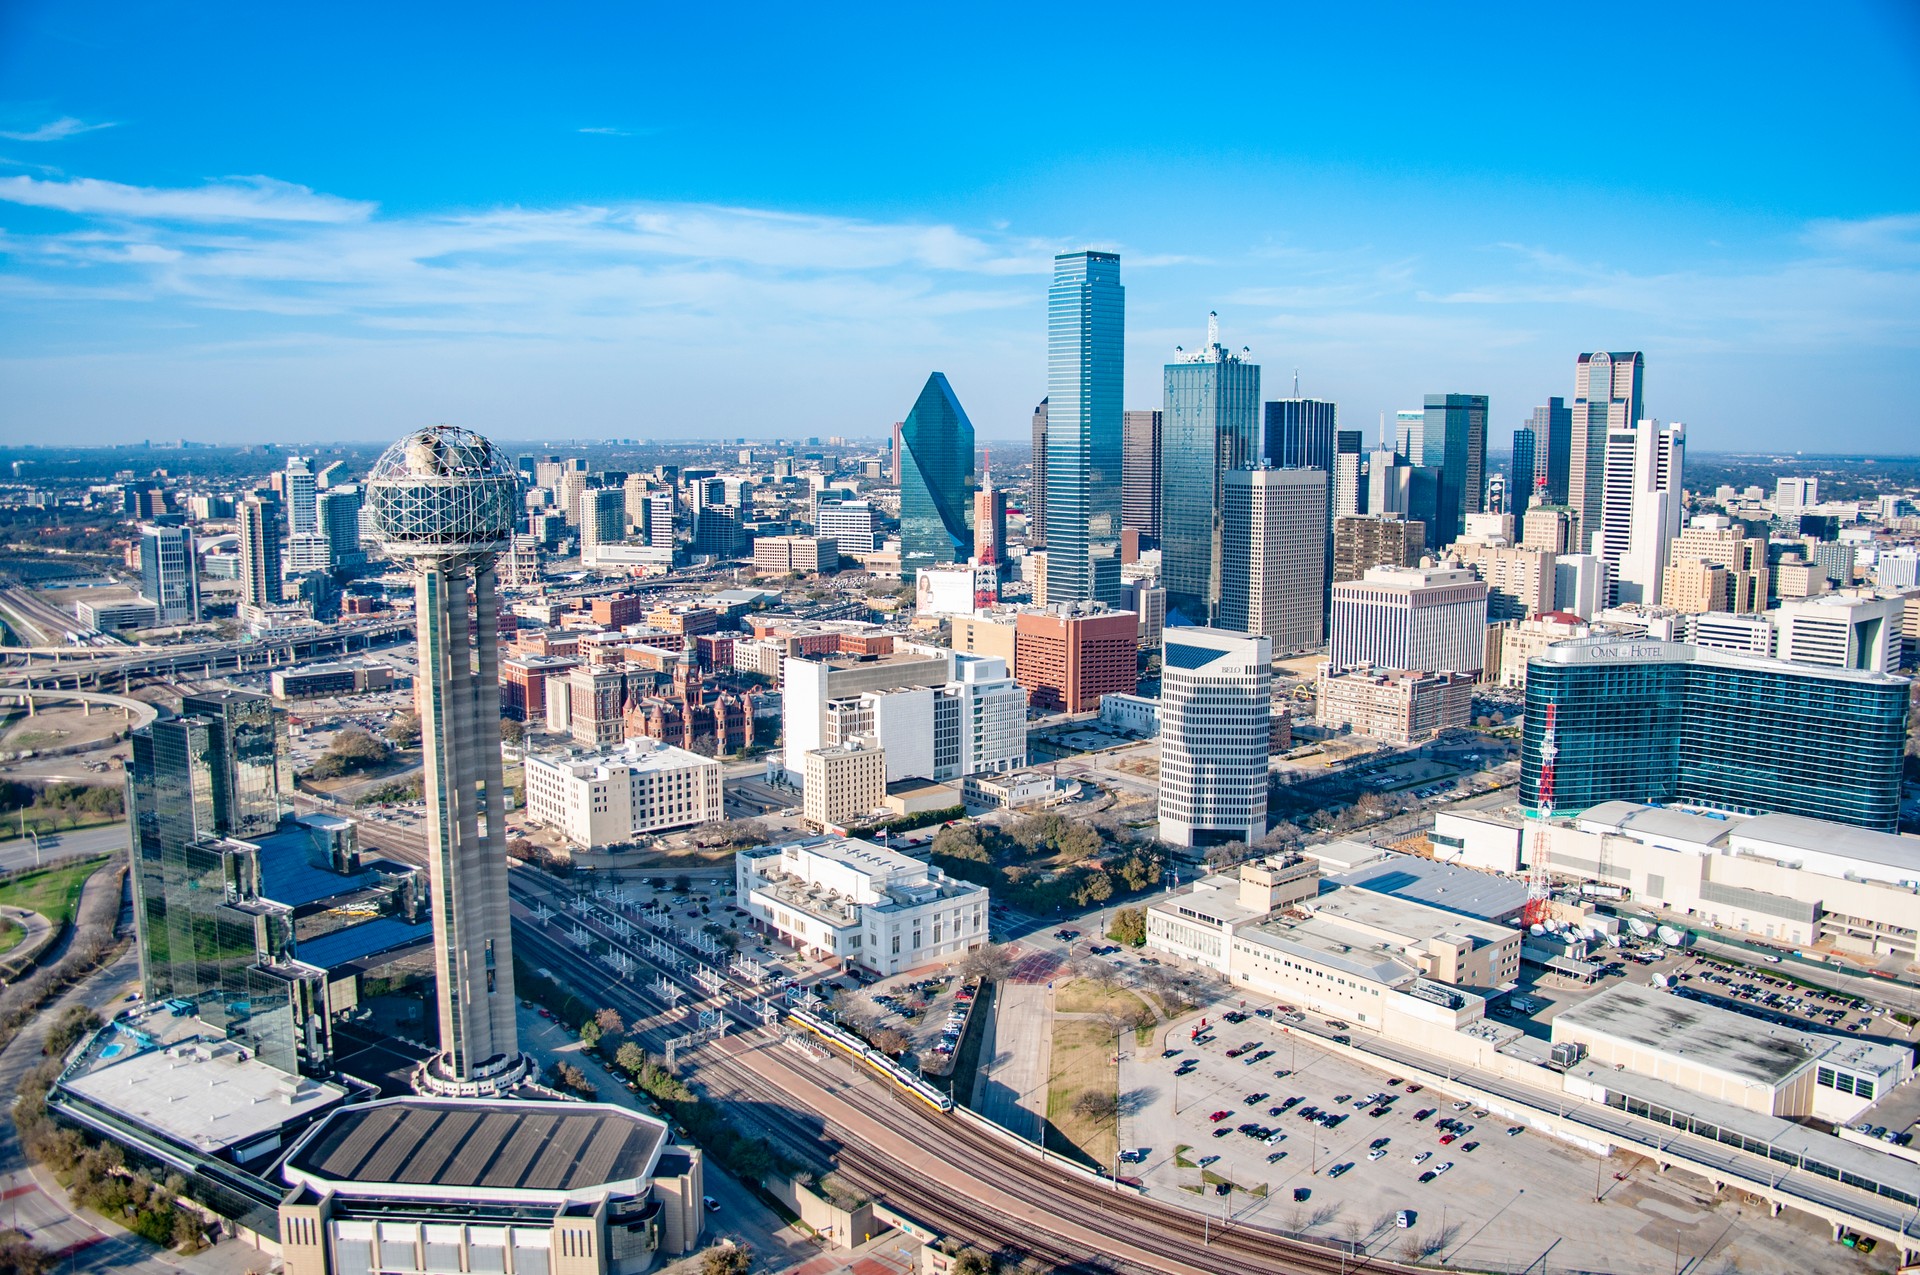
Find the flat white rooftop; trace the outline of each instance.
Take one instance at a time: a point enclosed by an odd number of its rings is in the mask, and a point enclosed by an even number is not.
[[[1771,1087],[1781,1084],[1825,1050],[1825,1038],[1641,985],[1622,983],[1562,1012],[1552,1022],[1553,1039],[1560,1041],[1563,1027],[1583,1029],[1658,1054]]]
[[[1310,904],[1317,915],[1383,931],[1409,944],[1423,944],[1429,939],[1444,935],[1458,935],[1491,945],[1515,937],[1517,932],[1511,927],[1372,888],[1345,885],[1322,894]]]
[[[137,1052],[133,1039],[120,1032],[122,1053],[97,1063],[91,1071],[62,1082],[66,1090],[180,1142],[210,1153],[245,1144],[345,1098],[348,1091],[336,1084],[291,1076],[259,1061],[231,1042],[191,1042]]]
[[[648,773],[703,766],[719,766],[714,759],[678,747],[636,738],[605,750],[589,751],[565,751],[536,754],[528,759],[533,762],[566,771],[578,778],[592,778],[600,770],[625,773]]]

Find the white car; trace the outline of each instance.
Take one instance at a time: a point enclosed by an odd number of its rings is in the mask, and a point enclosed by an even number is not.
[[[1398,1211],[1396,1215],[1396,1226],[1400,1229],[1411,1229],[1415,1217],[1412,1211],[1403,1209]]]
[[[1377,1149],[1370,1152],[1367,1157],[1369,1161],[1377,1161],[1383,1158],[1386,1154],[1385,1149]]]
[[[1438,1164],[1434,1170],[1435,1174],[1442,1174],[1454,1167],[1453,1162],[1449,1161]]]
[[[1432,1151],[1422,1151],[1411,1157],[1411,1162],[1416,1165],[1422,1164],[1432,1157]]]

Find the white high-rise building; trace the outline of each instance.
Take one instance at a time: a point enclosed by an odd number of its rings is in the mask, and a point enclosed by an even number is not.
[[[1780,659],[1838,668],[1887,673],[1897,671],[1905,598],[1829,594],[1807,599],[1783,602],[1771,615],[1775,628],[1775,657]]]
[[[1613,603],[1659,604],[1664,572],[1672,541],[1681,533],[1685,427],[1677,423],[1663,429],[1657,421],[1643,420],[1633,426],[1608,430],[1602,514],[1598,530],[1593,530],[1592,551],[1608,563]]]
[[[361,489],[356,484],[341,484],[324,489],[317,497],[317,521],[319,530],[328,540],[331,565],[335,567],[356,566],[366,561],[361,545],[361,529],[363,502]]]
[[[531,821],[560,830],[573,844],[592,849],[631,842],[641,835],[723,820],[723,767],[717,760],[647,739],[633,739],[608,749],[589,751],[575,750],[530,754],[525,758],[526,814]]]
[[[141,573],[141,596],[156,606],[155,623],[159,625],[194,624],[200,620],[200,598],[194,534],[185,527],[141,524],[139,528],[139,549]]]
[[[291,537],[319,532],[317,510],[318,480],[308,459],[300,457],[289,458],[283,477],[287,515],[287,531]]]
[[[1250,635],[1209,628],[1185,627],[1166,631],[1161,698],[1159,836],[1168,843],[1185,846],[1256,841],[1266,833],[1272,644],[1265,635]]]
[[[815,517],[815,533],[821,537],[834,539],[843,553],[851,555],[873,553],[878,547],[883,533],[878,513],[870,503],[865,501],[820,500]]]
[[[934,780],[947,780],[986,772],[1004,773],[1024,768],[1027,763],[1026,711],[1028,704],[1027,690],[1013,679],[1003,658],[955,654],[952,680],[936,692],[934,731]]]
[[[1411,466],[1420,464],[1424,449],[1425,409],[1403,409],[1396,412],[1395,453],[1408,461]]]
[[[1336,670],[1362,665],[1405,671],[1477,673],[1483,666],[1487,609],[1487,585],[1464,567],[1412,567],[1380,566],[1369,569],[1361,579],[1334,584],[1329,660]]]
[[[1319,646],[1324,636],[1322,601],[1325,584],[1327,474],[1322,470],[1261,468],[1228,472],[1223,485],[1220,628],[1267,636],[1274,649],[1284,651]]]
[[[1815,477],[1800,478],[1781,478],[1777,480],[1773,503],[1776,513],[1794,512],[1817,505],[1819,501],[1819,479]]]

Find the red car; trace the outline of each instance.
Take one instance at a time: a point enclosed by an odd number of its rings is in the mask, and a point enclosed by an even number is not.
[[[1446,1145],[1450,1144],[1456,1140],[1457,1135],[1449,1133],[1442,1136],[1439,1140],[1439,1145]]]
[[[1210,1121],[1216,1123],[1229,1117],[1232,1113],[1228,1110],[1220,1110],[1213,1113],[1208,1117]]]

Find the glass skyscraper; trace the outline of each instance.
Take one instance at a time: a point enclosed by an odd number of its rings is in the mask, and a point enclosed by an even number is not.
[[[1508,508],[1503,513],[1524,514],[1535,495],[1536,445],[1537,441],[1535,431],[1529,426],[1522,426],[1514,432],[1511,453],[1507,491]]]
[[[920,567],[966,561],[973,549],[972,514],[974,479],[975,432],[943,373],[933,372],[901,427],[901,578],[912,581]]]
[[[1544,492],[1542,503],[1559,506],[1566,505],[1572,426],[1572,412],[1561,397],[1551,397],[1546,404],[1534,408],[1529,425],[1535,437],[1535,462],[1534,481],[1530,488],[1538,495]],[[1544,489],[1539,483],[1544,478]]]
[[[1427,544],[1442,549],[1458,539],[1464,527],[1465,514],[1484,512],[1484,470],[1488,398],[1483,395],[1446,394],[1425,396],[1420,466],[1436,471],[1431,516],[1423,519],[1427,526]]]
[[[1124,348],[1124,298],[1118,254],[1090,251],[1058,255],[1049,296],[1049,351],[1046,440],[1045,525],[1048,599],[1057,602],[1096,600],[1117,606],[1120,602],[1119,537],[1122,524],[1122,410]]]
[[[1203,625],[1215,622],[1221,594],[1221,518],[1224,476],[1233,470],[1252,468],[1260,462],[1260,369],[1218,343],[1216,319],[1210,315],[1207,346],[1165,366],[1162,468],[1164,498],[1161,522],[1162,573],[1170,614],[1176,612],[1189,624]]]
[[[1910,680],[1887,674],[1792,663],[1675,643],[1590,637],[1556,644],[1528,663],[1520,795],[1523,807],[1540,808],[1550,706],[1553,711],[1553,811],[1568,815],[1608,801],[1693,804],[1743,813],[1774,812],[1829,820],[1887,832],[1896,832]]]
[[[290,1073],[331,1069],[323,970],[294,963],[294,910],[263,895],[259,840],[279,830],[282,798],[292,790],[286,714],[263,695],[233,691],[184,697],[181,714],[133,733],[128,779],[134,860],[134,910],[144,994],[151,1001],[184,1001],[201,1020],[254,1047],[262,1060]]]
[[[1261,453],[1267,464],[1275,468],[1310,468],[1332,472],[1338,407],[1333,402],[1303,398],[1291,398],[1266,402],[1264,410],[1264,432]]]

